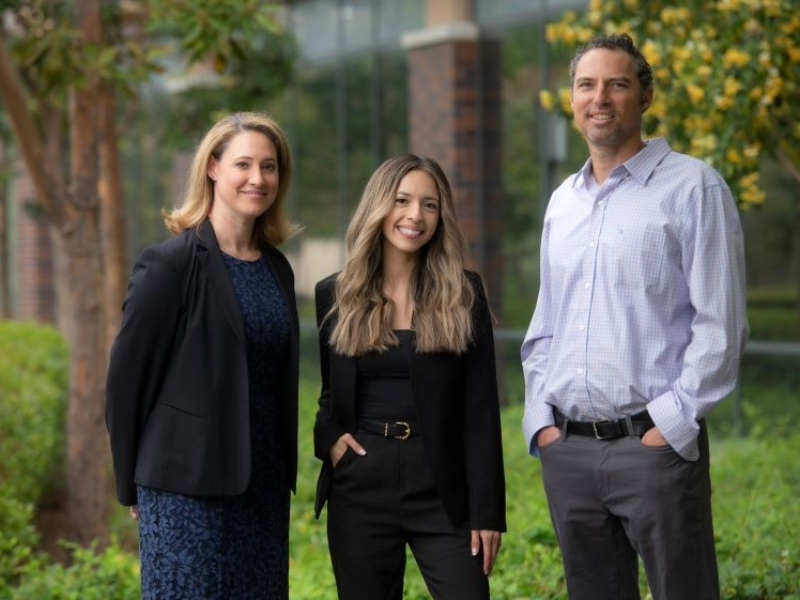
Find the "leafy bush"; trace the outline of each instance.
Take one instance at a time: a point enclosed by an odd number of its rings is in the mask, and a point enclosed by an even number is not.
[[[67,348],[62,338],[51,328],[31,324],[0,322],[0,404],[0,538],[0,600],[8,597],[8,587],[16,582],[23,567],[35,558],[33,549],[40,539],[33,525],[34,508],[53,477],[62,454],[63,436],[63,415],[67,390]]]
[[[63,338],[52,328],[26,323],[0,322],[0,389],[0,456],[4,457],[0,465],[0,495],[12,497],[21,502],[37,502],[60,462],[63,450],[63,420],[68,387],[68,350]]]
[[[116,539],[112,539],[111,546],[100,552],[95,545],[85,549],[71,544],[64,544],[71,552],[70,566],[32,561],[23,572],[23,576],[19,586],[12,591],[9,600],[127,600],[136,600],[140,599],[139,568],[137,556],[121,549]]]
[[[39,536],[33,524],[34,508],[31,503],[23,503],[0,493],[0,600],[7,600],[10,596],[10,588],[17,583],[24,566],[34,559],[33,549],[39,541]]]

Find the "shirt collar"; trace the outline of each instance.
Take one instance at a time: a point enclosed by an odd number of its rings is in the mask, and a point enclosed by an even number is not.
[[[671,148],[664,138],[660,137],[644,141],[645,147],[616,169],[623,168],[641,185],[645,185],[647,181],[657,166],[667,154],[671,152]],[[591,158],[588,158],[572,183],[573,189],[579,185],[588,188],[592,170]]]

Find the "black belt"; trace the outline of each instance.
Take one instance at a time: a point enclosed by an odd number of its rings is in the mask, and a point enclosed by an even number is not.
[[[567,420],[560,411],[554,410],[556,426],[561,427],[566,421],[566,433],[591,437],[601,440],[611,440],[629,436],[641,437],[649,430],[654,427],[654,423],[646,410],[626,418],[615,420],[607,420],[591,422]]]
[[[403,421],[399,420],[385,421],[358,419],[358,429],[371,433],[400,440],[404,440],[420,434],[419,428],[415,422],[411,421]]]

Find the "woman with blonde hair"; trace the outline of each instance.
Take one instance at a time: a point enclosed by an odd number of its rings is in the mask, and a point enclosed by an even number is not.
[[[118,499],[139,523],[142,595],[143,599],[282,600],[288,599],[288,542],[290,490],[295,486],[297,462],[297,411],[299,330],[292,268],[277,247],[295,232],[285,214],[284,202],[291,175],[291,158],[286,138],[277,123],[262,113],[236,113],[216,123],[200,142],[193,160],[183,204],[163,216],[173,238],[144,250],[135,263],[123,309],[122,325],[112,349],[107,384],[106,418],[111,442]]]
[[[322,388],[314,431],[315,455],[322,461],[315,515],[328,503],[327,527],[330,553],[340,600],[393,600],[402,598],[406,543],[410,548],[434,599],[488,600],[489,579],[505,529],[505,489],[491,313],[479,274],[465,270],[467,244],[457,220],[450,185],[439,165],[432,159],[406,154],[387,159],[369,179],[346,233],[347,258],[343,270],[316,284],[316,308],[319,327]]]

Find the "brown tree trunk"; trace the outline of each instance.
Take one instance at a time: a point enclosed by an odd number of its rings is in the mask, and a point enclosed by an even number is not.
[[[100,169],[99,194],[101,210],[100,232],[106,291],[105,297],[107,337],[109,348],[119,328],[121,317],[121,309],[126,291],[128,274],[127,251],[127,243],[121,173],[115,115],[115,98],[113,88],[106,83],[102,87],[99,103],[102,114],[100,124],[100,158],[101,162]]]
[[[85,545],[96,538],[106,540],[110,489],[109,465],[110,458],[104,419],[104,390],[107,365],[107,340],[104,315],[103,280],[98,251],[97,210],[86,210],[75,219],[75,238],[59,240],[63,249],[62,262],[68,285],[66,289],[62,288],[63,300],[62,306],[69,312],[71,357],[70,400],[67,414],[66,485],[66,509],[69,526],[69,539]]]
[[[65,269],[68,279],[63,306],[71,308],[71,378],[70,403],[67,415],[67,450],[66,454],[67,512],[72,540],[85,544],[96,538],[106,539],[110,484],[110,456],[104,420],[105,374],[107,369],[108,349],[105,310],[105,291],[100,228],[98,135],[100,82],[99,77],[90,75],[85,86],[72,91],[70,99],[70,133],[71,205],[69,226],[62,229]],[[74,7],[76,23],[89,43],[99,43],[102,36],[99,0],[76,0]]]

